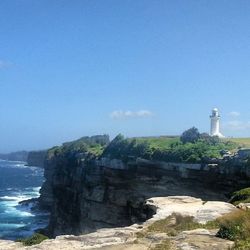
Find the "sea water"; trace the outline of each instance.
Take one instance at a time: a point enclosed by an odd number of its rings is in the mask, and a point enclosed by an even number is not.
[[[32,206],[19,205],[19,202],[25,200],[38,197],[40,188],[43,182],[43,169],[35,167],[26,167],[24,162],[18,162],[4,161],[0,160],[0,239],[14,239],[26,237],[32,235],[36,229],[45,227],[48,221],[48,214],[37,210],[32,210]]]

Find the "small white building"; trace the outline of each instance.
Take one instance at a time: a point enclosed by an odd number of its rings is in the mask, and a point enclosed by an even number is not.
[[[217,108],[214,108],[212,111],[212,115],[210,115],[211,122],[210,135],[213,136],[217,136],[221,138],[224,137],[220,132],[220,117],[219,112]]]

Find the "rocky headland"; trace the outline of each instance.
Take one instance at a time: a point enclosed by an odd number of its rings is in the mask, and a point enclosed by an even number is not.
[[[0,154],[0,158],[1,160],[14,161],[26,162],[27,164],[27,166],[44,167],[44,165],[47,155],[47,150],[40,150],[38,151],[21,151],[13,152],[5,154]]]
[[[72,151],[60,153],[56,150],[49,152],[45,167],[45,176],[46,180],[41,190],[40,205],[45,208],[49,208],[51,212],[51,217],[49,225],[47,229],[50,236],[55,236],[63,234],[79,234],[92,232],[101,228],[105,228],[121,226],[126,226],[144,221],[151,217],[153,213],[144,207],[145,200],[154,197],[179,196],[190,196],[200,198],[206,201],[227,201],[231,193],[244,187],[248,186],[250,175],[249,168],[244,165],[240,166],[238,160],[230,159],[232,163],[223,164],[221,161],[219,164],[199,163],[180,163],[157,161],[131,157],[126,163],[120,159],[113,159],[105,157],[95,157],[91,154],[78,153],[72,154]],[[60,150],[68,151],[65,148]]]
[[[26,162],[27,161],[28,153],[27,151],[16,151],[18,152],[14,152],[3,154],[1,152],[0,157],[1,160],[16,161]]]
[[[160,242],[170,240],[171,249],[228,249],[233,246],[233,242],[221,239],[215,236],[218,229],[210,229],[199,227],[194,230],[184,230],[171,237],[166,233],[149,232],[140,237],[140,232],[145,232],[154,222],[164,219],[174,213],[184,216],[191,216],[195,222],[203,224],[214,219],[237,209],[231,204],[226,202],[234,191],[249,186],[250,173],[248,165],[249,154],[245,150],[232,153],[224,150],[220,158],[210,158],[206,157],[202,160],[191,160],[196,159],[194,154],[184,162],[162,160],[161,157],[173,157],[168,152],[164,155],[155,150],[160,159],[153,157],[148,152],[148,148],[140,144],[126,145],[119,137],[119,143],[109,142],[108,136],[85,137],[73,142],[63,144],[61,147],[55,147],[47,151],[44,167],[45,173],[45,181],[40,192],[39,207],[50,211],[50,221],[48,227],[42,232],[56,239],[47,240],[36,246],[25,247],[18,243],[0,241],[0,249],[99,249],[152,249]],[[130,154],[123,154],[124,147]]]

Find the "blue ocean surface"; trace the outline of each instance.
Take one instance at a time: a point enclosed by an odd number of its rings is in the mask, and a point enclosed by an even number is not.
[[[9,239],[13,240],[29,236],[33,234],[35,229],[42,228],[46,226],[48,222],[48,214],[41,211],[33,211],[30,206],[19,205],[19,202],[25,200],[38,197],[40,188],[43,182],[43,169],[35,167],[27,167],[24,162],[18,162],[4,161],[0,160],[0,239]]]

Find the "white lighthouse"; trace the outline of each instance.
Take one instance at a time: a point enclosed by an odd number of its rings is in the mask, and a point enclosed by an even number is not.
[[[219,112],[217,108],[214,108],[212,111],[212,115],[210,115],[211,122],[210,135],[213,136],[224,137],[220,132],[220,117]]]

